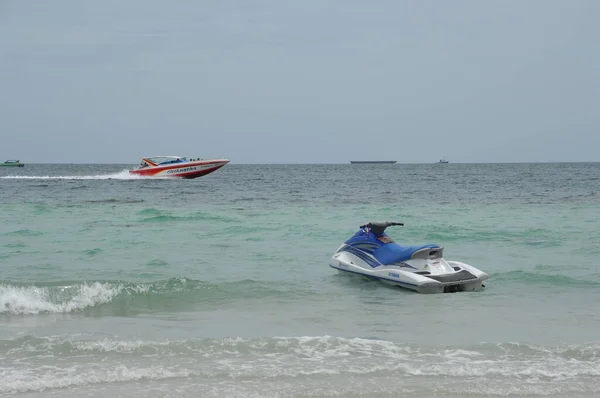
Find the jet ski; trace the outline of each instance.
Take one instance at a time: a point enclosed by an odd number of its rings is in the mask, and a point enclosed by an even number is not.
[[[403,226],[403,223],[387,222],[373,222],[360,226],[358,231],[349,239],[343,243],[333,255],[329,264],[333,268],[345,272],[357,274],[421,293],[448,293],[480,290],[484,287],[483,283],[490,275],[470,265],[456,261],[448,261],[443,258],[443,247],[433,244],[429,244],[413,246],[402,246],[397,243],[384,231],[391,226]]]

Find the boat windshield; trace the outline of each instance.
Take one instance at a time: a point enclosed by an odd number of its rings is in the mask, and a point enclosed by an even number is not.
[[[175,156],[156,156],[154,157],[150,157],[142,159],[142,162],[147,161],[151,162],[155,165],[163,165],[177,163],[187,162],[187,158],[183,157]]]

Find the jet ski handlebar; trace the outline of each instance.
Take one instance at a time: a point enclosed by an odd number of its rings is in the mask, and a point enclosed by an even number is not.
[[[403,226],[404,224],[403,223],[384,221],[386,222],[374,222],[363,225],[358,228],[364,229],[362,228],[369,228],[373,233],[378,234],[382,234],[385,230],[387,227],[394,226]]]

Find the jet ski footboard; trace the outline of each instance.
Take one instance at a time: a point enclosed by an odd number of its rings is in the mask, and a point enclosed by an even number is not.
[[[449,274],[437,275],[426,275],[426,277],[436,280],[442,283],[449,283],[456,282],[467,281],[478,278],[467,270],[462,270],[459,272]]]
[[[454,273],[438,275],[422,275],[437,281],[441,283],[444,293],[452,293],[473,290],[473,286],[475,286],[478,282],[478,277],[466,270],[461,270],[461,271]]]

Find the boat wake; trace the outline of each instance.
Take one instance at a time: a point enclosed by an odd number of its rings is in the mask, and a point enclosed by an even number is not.
[[[0,179],[13,179],[36,180],[129,180],[152,179],[167,179],[165,177],[142,176],[129,173],[128,169],[115,173],[96,175],[65,176],[30,176],[20,175],[2,176]]]

